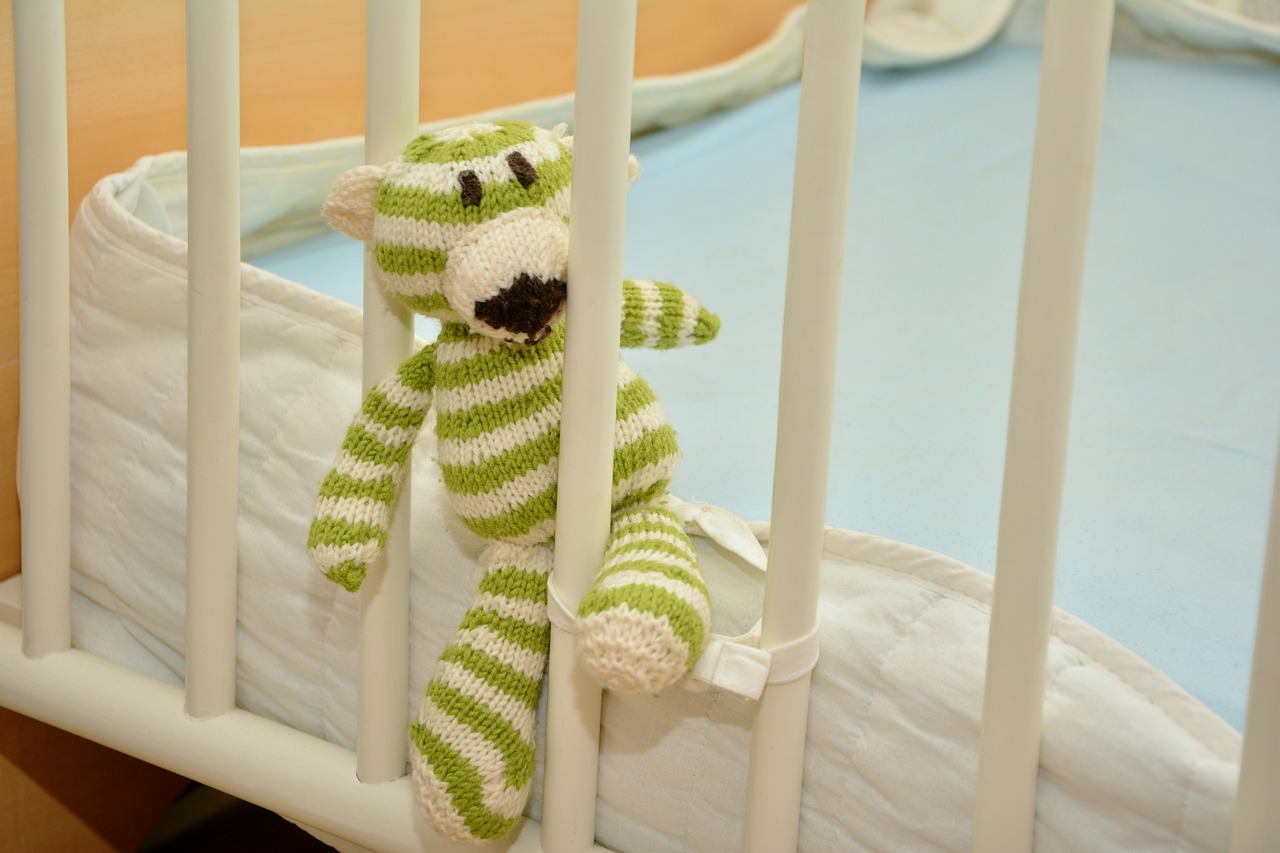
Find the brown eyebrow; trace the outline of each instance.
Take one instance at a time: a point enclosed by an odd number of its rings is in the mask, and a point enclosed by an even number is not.
[[[473,170],[465,170],[458,175],[458,179],[461,189],[461,200],[464,207],[479,206],[481,202],[483,192],[481,181]]]
[[[522,186],[526,189],[537,181],[537,171],[519,151],[512,151],[506,158],[513,173]]]

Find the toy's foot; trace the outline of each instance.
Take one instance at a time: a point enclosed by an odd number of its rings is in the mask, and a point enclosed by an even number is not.
[[[442,654],[411,730],[413,775],[425,815],[434,828],[456,842],[476,842],[501,838],[516,825],[528,799],[533,777],[536,717],[549,643],[549,625],[546,613],[546,581],[553,562],[550,549],[497,545],[490,551],[489,569],[457,632]]]
[[[702,650],[710,625],[710,602],[693,547],[677,518],[667,510],[648,506],[623,511],[615,515],[602,569],[579,607],[579,652],[584,666],[605,688],[626,693],[656,692],[676,682],[688,672]]]

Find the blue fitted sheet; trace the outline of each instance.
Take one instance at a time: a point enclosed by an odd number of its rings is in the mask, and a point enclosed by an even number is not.
[[[1058,571],[1057,603],[1134,649],[1238,728],[1242,724],[1280,410],[1280,74],[1267,68],[1118,55],[1112,57],[1082,311],[1077,379]],[[990,572],[994,561],[1021,251],[1033,136],[1039,55],[1034,48],[998,45],[968,59],[921,72],[864,72],[848,245],[828,522],[936,549]],[[650,380],[679,433],[686,458],[672,491],[685,498],[719,504],[750,520],[768,518],[798,88],[792,86],[735,110],[634,141],[643,177],[630,191],[626,274],[673,281],[695,293],[724,319],[720,340],[700,350],[627,352],[627,360]],[[252,259],[259,266],[359,305],[360,246],[337,234]]]

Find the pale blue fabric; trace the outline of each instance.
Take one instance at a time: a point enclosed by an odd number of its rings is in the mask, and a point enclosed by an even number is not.
[[[1081,324],[1078,373],[1058,575],[1057,604],[1127,644],[1239,728],[1243,720],[1271,479],[1280,424],[1280,77],[1275,69],[1116,55],[1111,64]],[[864,73],[850,226],[828,522],[936,549],[990,572],[994,561],[1014,327],[1037,92],[1038,50],[1000,44],[967,60],[924,71]],[[724,319],[720,340],[700,350],[628,353],[627,360],[651,381],[680,434],[685,459],[673,490],[687,499],[716,503],[747,519],[768,518],[798,88],[790,87],[738,109],[635,141],[643,178],[631,188],[626,274],[674,281],[697,295]],[[360,247],[334,235],[253,260],[262,267],[359,304]]]

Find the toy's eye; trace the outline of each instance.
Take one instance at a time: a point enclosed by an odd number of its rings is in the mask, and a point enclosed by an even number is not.
[[[480,205],[483,193],[481,181],[474,171],[469,170],[459,173],[458,178],[460,189],[461,201],[464,207],[476,206]]]
[[[523,188],[527,188],[536,182],[538,178],[536,170],[520,152],[514,151],[508,155],[506,159],[512,172]]]

